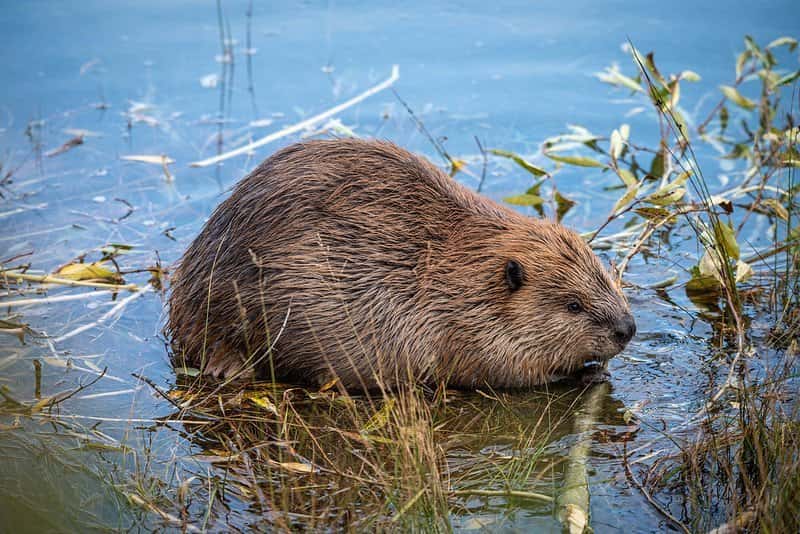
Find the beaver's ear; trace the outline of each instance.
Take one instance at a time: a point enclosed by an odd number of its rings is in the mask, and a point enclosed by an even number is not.
[[[523,285],[524,274],[522,266],[516,260],[508,260],[505,267],[505,275],[506,281],[511,291],[513,292],[519,289]]]

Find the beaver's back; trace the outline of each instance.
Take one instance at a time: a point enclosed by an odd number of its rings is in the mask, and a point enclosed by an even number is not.
[[[489,233],[520,216],[475,195],[428,162],[392,144],[378,141],[329,140],[298,143],[276,153],[241,181],[218,208],[182,258],[173,279],[168,328],[179,357],[213,375],[230,374],[247,358],[259,368],[282,377],[321,381],[336,373],[346,386],[374,386],[373,374],[396,375],[410,369],[417,377],[431,371],[441,326],[425,308],[432,305],[426,290],[426,273],[432,250],[441,250],[452,237],[477,226]]]

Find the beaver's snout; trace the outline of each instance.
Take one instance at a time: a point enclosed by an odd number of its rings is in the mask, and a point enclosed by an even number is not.
[[[626,312],[623,316],[614,323],[613,328],[613,335],[616,342],[622,347],[626,346],[628,342],[632,339],[636,332],[636,324],[632,315]]]

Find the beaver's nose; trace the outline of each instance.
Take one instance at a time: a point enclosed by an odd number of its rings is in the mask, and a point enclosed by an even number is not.
[[[624,345],[628,343],[636,333],[636,325],[634,319],[631,314],[627,313],[614,324],[614,337],[617,342]]]

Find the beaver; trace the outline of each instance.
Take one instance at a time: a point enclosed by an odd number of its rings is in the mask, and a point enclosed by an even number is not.
[[[636,325],[619,285],[579,235],[552,221],[528,217],[469,190],[427,160],[384,140],[339,139],[303,141],[279,150],[253,170],[216,209],[174,268],[166,329],[176,358],[218,378],[253,372],[268,377],[321,385],[335,377],[347,389],[389,388],[406,383],[438,383],[467,388],[482,386],[511,388],[535,386],[579,370],[589,361],[605,362],[623,349],[635,333]]]

